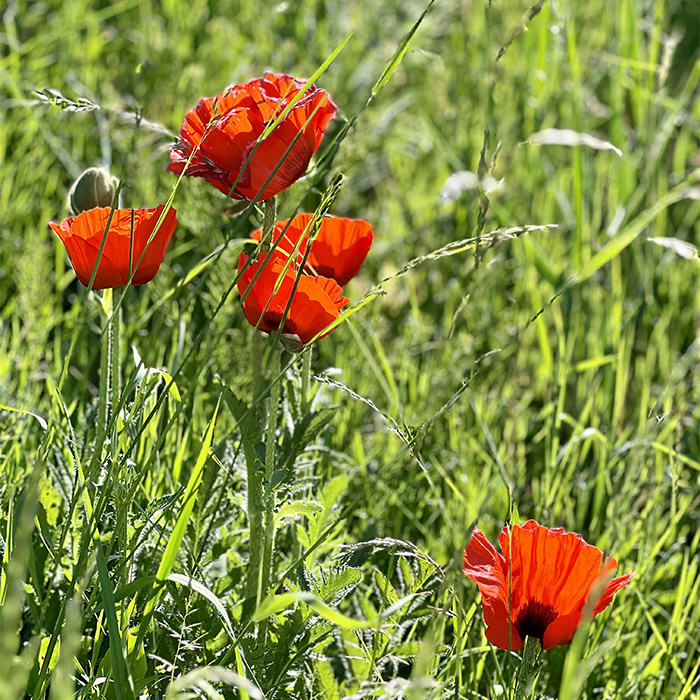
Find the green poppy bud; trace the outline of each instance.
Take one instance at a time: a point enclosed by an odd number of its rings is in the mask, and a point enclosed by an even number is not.
[[[118,184],[118,180],[110,176],[108,170],[103,167],[92,167],[85,170],[74,183],[70,189],[68,197],[70,210],[73,215],[98,207],[110,207],[113,202]]]
[[[290,334],[282,333],[279,339],[282,346],[285,350],[291,353],[300,353],[304,347],[299,336],[295,334]]]

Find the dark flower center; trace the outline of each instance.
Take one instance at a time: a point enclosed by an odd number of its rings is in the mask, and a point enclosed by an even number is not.
[[[535,599],[531,599],[519,613],[514,625],[523,641],[526,636],[537,638],[542,642],[544,634],[547,628],[556,617],[556,612],[551,605],[547,605]]]

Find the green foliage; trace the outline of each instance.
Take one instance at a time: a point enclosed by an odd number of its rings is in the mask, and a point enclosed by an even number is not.
[[[680,0],[602,2],[325,2],[222,3],[217,0],[100,2],[11,0],[0,11],[0,549],[0,698],[138,697],[169,698],[509,698],[519,659],[486,643],[477,588],[462,575],[462,550],[475,523],[493,539],[509,516],[578,531],[637,576],[570,646],[548,650],[535,689],[540,698],[700,698],[700,529],[700,439],[698,246],[700,231],[698,7]],[[279,219],[318,208],[371,221],[376,241],[362,272],[345,290],[353,303],[331,335],[313,345],[312,373],[303,377],[305,357],[280,353],[245,322],[234,290],[238,254],[263,212],[239,207],[202,181],[166,173],[167,154],[185,114],[200,99],[270,70],[310,77],[322,68],[318,82],[340,107],[308,176],[278,198]],[[180,222],[157,277],[121,298],[120,363],[100,366],[105,317],[100,295],[81,288],[46,221],[65,218],[69,185],[86,168],[100,165],[120,179],[125,206],[174,205]],[[261,527],[270,507],[270,561],[251,544],[252,520]],[[270,593],[255,610],[248,583],[268,565]],[[116,401],[99,401],[106,371],[117,372]],[[277,430],[267,439],[268,417],[278,410]]]

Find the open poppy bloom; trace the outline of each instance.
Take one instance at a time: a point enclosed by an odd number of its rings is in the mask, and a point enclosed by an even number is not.
[[[160,205],[152,209],[114,209],[92,288],[99,289],[119,287],[127,284],[132,273],[135,269],[132,285],[142,285],[151,280],[158,270],[163,259],[165,250],[177,224],[175,209],[170,207],[153,239],[146,248],[164,207]],[[110,207],[88,209],[74,217],[66,218],[60,225],[49,221],[49,226],[60,238],[67,250],[73,267],[82,285],[88,286],[94,268],[111,211]],[[132,210],[133,214],[133,246],[131,241],[132,233]],[[131,248],[131,270],[128,268]]]
[[[318,148],[329,121],[334,117],[336,110],[326,91],[312,85],[270,135],[258,144],[258,140],[267,125],[275,120],[303,88],[306,82],[283,74],[267,73],[264,77],[231,87],[215,98],[203,98],[186,116],[180,132],[180,141],[171,149],[169,170],[181,174],[192,151],[197,148],[185,174],[204,178],[227,195],[238,181],[230,196],[239,199],[269,199],[288,187],[305,174],[311,157]],[[250,163],[241,171],[255,147]],[[263,190],[266,180],[276,170],[269,183]]]
[[[372,226],[365,220],[326,216],[321,219],[318,234],[312,243],[311,250],[307,258],[307,264],[316,274],[333,279],[341,286],[345,285],[357,274],[367,255],[373,241]],[[300,264],[306,251],[309,232],[306,228],[314,215],[307,213],[300,213],[291,220],[278,221],[275,226],[272,243],[276,243],[284,230],[284,235],[277,245],[282,250],[290,254],[300,238],[304,237],[298,248]],[[250,235],[256,240],[262,240],[262,229],[258,229]]]
[[[580,535],[543,527],[532,519],[523,524],[512,527],[512,553],[509,544],[508,528],[503,527],[499,540],[503,555],[499,554],[480,531],[475,529],[472,537],[464,552],[464,573],[477,583],[482,599],[487,640],[502,649],[521,650],[526,636],[538,638],[544,650],[570,642],[583,617],[589,598],[593,604],[592,615],[597,615],[609,605],[614,593],[629,582],[634,573],[607,580],[617,565],[616,559],[606,558],[599,549],[586,543]]]
[[[243,310],[248,321],[264,332],[269,333],[278,330],[293,291],[298,272],[292,264],[284,268],[290,258],[281,251],[276,250],[268,254],[260,254],[256,262],[247,267],[238,281],[239,294],[243,297],[261,266],[263,270],[243,302]],[[349,301],[338,284],[334,280],[323,277],[302,274],[293,296],[281,333],[298,336],[301,344],[307,343],[339,317],[339,312]],[[239,258],[239,272],[249,258],[243,252]],[[274,287],[281,276],[281,284],[275,294]],[[265,263],[269,254],[270,260]]]

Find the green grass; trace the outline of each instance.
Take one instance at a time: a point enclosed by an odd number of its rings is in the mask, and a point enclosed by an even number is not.
[[[175,697],[196,687],[203,696],[288,698],[507,698],[519,668],[518,659],[486,643],[477,588],[461,572],[461,554],[475,523],[493,540],[509,515],[579,532],[637,576],[594,621],[585,642],[548,651],[536,689],[550,698],[700,698],[700,428],[698,262],[647,240],[667,236],[700,246],[698,8],[681,0],[547,3],[513,39],[528,3],[436,1],[416,28],[428,0],[379,3],[363,0],[242,3],[129,0],[109,3],[17,1],[0,10],[0,527],[3,556],[0,625],[0,698]],[[176,180],[167,170],[168,150],[185,114],[198,100],[271,69],[309,78],[351,31],[353,36],[318,81],[340,108],[316,160],[320,169],[279,197],[279,218],[316,208],[336,174],[346,176],[331,212],[370,220],[376,241],[362,272],[345,290],[354,303],[384,278],[383,292],[313,347],[312,417],[301,399],[301,360],[285,355],[278,442],[277,532],[271,578],[277,596],[256,614],[244,603],[249,551],[245,460],[258,451],[249,426],[264,423],[265,401],[254,402],[253,359],[270,380],[273,344],[256,339],[231,288],[243,237],[262,223],[261,211],[242,218],[207,182],[188,177],[174,193],[179,223],[160,272],[150,284],[128,290],[122,304],[120,414],[96,450],[102,313],[99,298],[77,283],[63,248],[45,223],[67,217],[66,191],[83,168],[104,163],[124,184],[125,206],[152,206],[167,201]],[[591,134],[623,151],[524,143],[549,127]],[[466,170],[504,182],[489,194],[465,189],[453,201],[440,201],[448,176]],[[501,229],[548,224],[558,227],[529,232],[431,256],[452,242]],[[100,109],[63,110],[33,93],[50,88]],[[322,157],[346,121],[355,120],[331,163]]]

